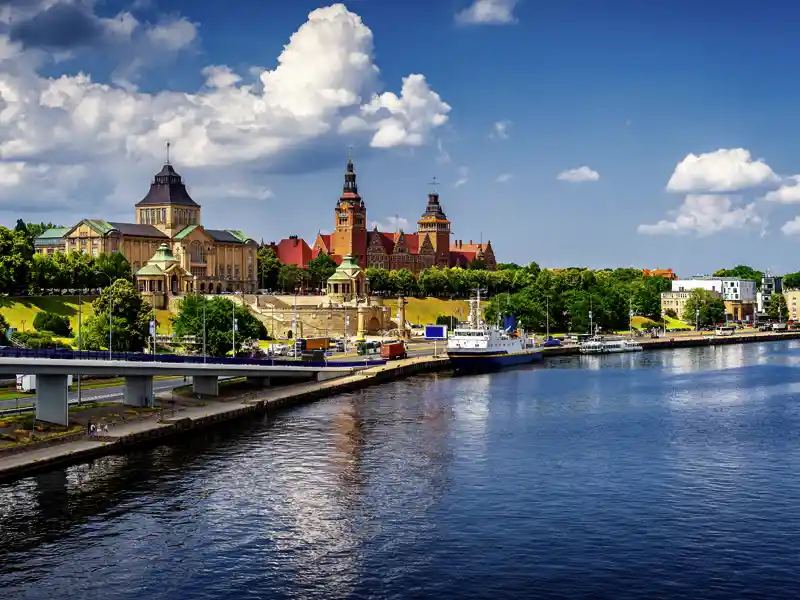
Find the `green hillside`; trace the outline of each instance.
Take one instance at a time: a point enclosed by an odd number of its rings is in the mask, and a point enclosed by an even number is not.
[[[51,312],[68,317],[73,331],[77,331],[79,308],[77,296],[45,296],[41,297],[31,297],[17,298],[0,297],[0,312],[8,322],[10,326],[20,330],[32,330],[34,318],[38,312],[45,311]],[[90,317],[93,313],[91,304],[95,297],[91,296],[82,296],[81,301],[81,310],[83,319]]]

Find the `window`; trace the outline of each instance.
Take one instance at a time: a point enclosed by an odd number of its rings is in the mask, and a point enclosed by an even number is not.
[[[239,278],[240,273],[239,270],[239,266],[238,264],[234,266],[234,279],[238,280]]]
[[[139,264],[138,262],[134,262],[133,267],[133,271],[134,273],[138,272],[139,268]]]
[[[166,218],[166,208],[162,208],[161,211],[161,221],[162,223],[166,223],[167,219]]]
[[[205,249],[202,243],[198,241],[194,241],[191,245],[190,250],[191,261],[194,263],[204,263],[206,259]]]

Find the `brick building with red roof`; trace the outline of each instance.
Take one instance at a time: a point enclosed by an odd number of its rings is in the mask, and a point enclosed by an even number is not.
[[[418,231],[414,233],[379,231],[376,226],[370,231],[367,226],[366,206],[358,191],[357,180],[351,156],[345,171],[343,190],[334,210],[334,231],[329,234],[319,233],[311,247],[295,235],[271,245],[281,263],[307,267],[308,261],[322,253],[330,254],[339,265],[344,255],[354,255],[356,263],[363,268],[373,267],[392,270],[407,269],[415,273],[431,267],[467,266],[474,260],[482,260],[488,270],[496,269],[496,262],[491,242],[476,244],[460,241],[450,242],[450,223],[439,202],[439,195],[434,191],[429,193],[426,209],[417,223]]]

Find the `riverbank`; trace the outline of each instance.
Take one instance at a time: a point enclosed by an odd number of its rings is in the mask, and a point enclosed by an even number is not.
[[[103,456],[123,452],[132,447],[161,440],[224,422],[261,414],[287,407],[306,403],[337,394],[371,387],[419,373],[445,370],[449,368],[448,358],[427,356],[407,359],[360,371],[352,375],[323,382],[313,382],[263,390],[248,390],[230,397],[217,399],[206,399],[198,405],[165,408],[171,403],[162,403],[163,412],[114,426],[106,435],[92,438],[80,433],[27,448],[21,447],[12,452],[0,452],[0,483],[56,468],[87,461]],[[800,339],[800,331],[782,333],[766,332],[751,332],[728,336],[681,334],[655,339],[639,339],[645,350],[656,350],[715,345],[779,341]],[[579,354],[579,346],[544,348],[545,357],[559,357]]]
[[[346,377],[320,382],[313,382],[272,389],[252,390],[219,400],[205,400],[201,405],[181,408],[177,410],[165,409],[152,417],[118,425],[102,436],[91,438],[83,434],[11,453],[0,454],[0,483],[6,482],[56,468],[66,466],[125,451],[129,448],[154,441],[158,441],[223,422],[266,413],[290,406],[299,405],[337,394],[354,391],[421,373],[446,369],[449,365],[448,358],[418,357],[362,370]]]
[[[748,332],[740,333],[730,336],[717,336],[713,332],[705,333],[681,333],[671,334],[658,338],[634,338],[638,343],[642,345],[644,350],[652,350],[685,348],[702,346],[781,341],[800,339],[800,331],[780,332]],[[581,354],[578,345],[556,347],[544,348],[545,356],[568,356]]]

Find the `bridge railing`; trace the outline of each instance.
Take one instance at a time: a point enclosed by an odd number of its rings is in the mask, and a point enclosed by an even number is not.
[[[110,357],[108,351],[81,351],[66,349],[30,349],[11,347],[0,347],[0,358],[62,359],[143,362],[150,362],[204,364],[268,366],[291,366],[317,368],[328,366],[345,367],[368,366],[376,366],[383,365],[386,361],[381,359],[353,360],[329,362],[325,361],[303,361],[275,358],[223,357],[205,357],[193,355],[159,354],[150,354],[131,352],[112,352]]]

